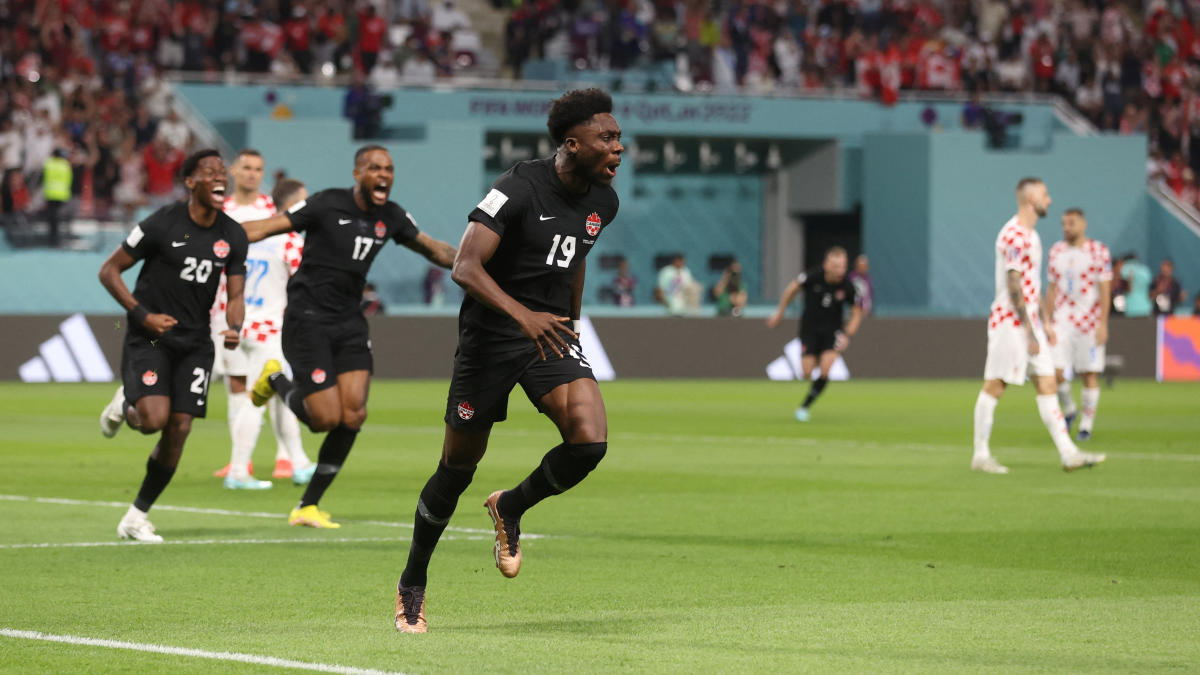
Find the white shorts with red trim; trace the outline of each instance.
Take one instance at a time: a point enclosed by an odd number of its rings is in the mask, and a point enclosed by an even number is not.
[[[984,376],[985,380],[1002,380],[1008,384],[1023,385],[1029,376],[1054,376],[1054,367],[1050,349],[1044,331],[1039,328],[1034,328],[1034,334],[1039,346],[1038,355],[1029,355],[1025,330],[1010,323],[1006,322],[988,330],[988,348]]]
[[[1056,369],[1065,370],[1069,367],[1076,373],[1100,373],[1104,371],[1106,355],[1105,345],[1096,345],[1094,332],[1082,332],[1072,325],[1056,326],[1057,343],[1053,349],[1053,361]]]

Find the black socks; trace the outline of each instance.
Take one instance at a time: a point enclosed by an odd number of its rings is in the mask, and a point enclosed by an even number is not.
[[[543,458],[540,466],[515,488],[503,493],[496,506],[505,518],[518,521],[525,511],[547,497],[564,492],[582,481],[599,463],[606,453],[607,442],[579,444],[563,443],[550,450]]]
[[[300,507],[318,504],[325,491],[333,481],[348,456],[357,435],[358,431],[340,424],[327,434],[320,448],[316,470],[310,481],[300,502]]]
[[[138,495],[133,504],[136,508],[147,513],[173,477],[176,470],[160,463],[155,458],[148,458],[146,468],[146,475],[140,488]]]
[[[822,392],[828,383],[828,379],[823,376],[814,381],[813,381],[807,396],[802,405],[803,408],[809,408]]]
[[[459,498],[471,482],[475,470],[452,468],[440,462],[435,472],[426,483],[420,495],[414,520],[414,530],[408,560],[400,581],[404,587],[426,586],[428,565],[433,552],[455,509]]]
[[[296,416],[304,424],[309,425],[310,421],[307,411],[304,406],[304,398],[295,387],[294,383],[287,378],[281,371],[273,374],[269,377],[270,385],[282,399],[284,403]]]

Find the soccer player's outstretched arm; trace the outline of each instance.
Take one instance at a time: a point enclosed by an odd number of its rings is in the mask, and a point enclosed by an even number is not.
[[[421,255],[434,264],[447,269],[452,268],[458,251],[450,244],[433,238],[423,232],[419,232],[415,239],[404,243],[403,245]]]
[[[546,358],[546,347],[561,358],[567,350],[563,335],[576,336],[568,325],[571,317],[561,317],[545,312],[535,312],[522,305],[502,289],[484,267],[499,246],[501,236],[481,223],[471,220],[464,234],[452,267],[451,278],[474,298],[494,310],[510,317],[517,323],[522,333],[536,345],[542,360]]]
[[[263,240],[268,237],[293,230],[292,224],[285,211],[262,220],[249,221],[243,224],[250,243]]]
[[[102,265],[99,272],[99,280],[112,296],[127,312],[131,322],[136,322],[153,336],[158,337],[177,324],[177,320],[170,315],[150,312],[139,303],[129,290],[121,277],[121,273],[132,267],[136,261],[133,256],[119,245]]]
[[[780,301],[776,310],[767,320],[767,327],[772,328],[777,326],[782,318],[787,307],[803,285],[801,283],[797,277],[789,283],[782,294]]]

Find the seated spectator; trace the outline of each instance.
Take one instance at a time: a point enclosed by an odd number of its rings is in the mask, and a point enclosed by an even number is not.
[[[611,283],[600,289],[600,297],[602,301],[610,302],[616,306],[625,307],[632,307],[635,303],[635,293],[637,282],[637,278],[631,274],[628,260],[622,258],[618,264],[617,272]]]
[[[1130,253],[1125,254],[1121,270],[1122,278],[1127,282],[1127,290],[1123,297],[1125,301],[1123,310],[1127,317],[1145,317],[1151,314],[1152,306],[1150,292],[1151,273],[1149,268],[1138,260],[1135,253]]]
[[[712,296],[716,303],[718,316],[742,317],[748,298],[748,294],[745,287],[740,263],[736,259],[731,261],[712,290]]]
[[[1173,314],[1176,310],[1185,301],[1185,295],[1178,280],[1173,275],[1173,261],[1169,258],[1165,258],[1160,264],[1160,269],[1158,274],[1153,280],[1149,291],[1149,295],[1154,305],[1154,314],[1165,315]]]
[[[436,81],[436,67],[423,50],[417,50],[405,60],[400,75],[402,82],[407,86],[432,86]]]
[[[855,260],[853,269],[848,276],[855,289],[856,297],[856,305],[860,307],[864,316],[868,316],[872,313],[873,303],[873,284],[869,272],[869,258],[864,254],[860,254]]]
[[[701,291],[701,287],[685,264],[685,257],[681,254],[676,254],[671,263],[663,267],[659,272],[655,292],[655,298],[666,307],[671,314],[678,315],[696,314],[699,310]]]

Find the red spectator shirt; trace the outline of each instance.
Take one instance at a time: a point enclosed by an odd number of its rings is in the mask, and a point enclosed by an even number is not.
[[[387,26],[386,22],[380,15],[370,16],[364,14],[360,16],[359,35],[359,50],[366,53],[376,54],[380,51]]]
[[[105,51],[113,52],[118,51],[120,47],[130,37],[130,23],[128,17],[114,14],[106,14],[101,21],[101,43]]]
[[[160,161],[152,150],[154,144],[147,144],[143,151],[143,161],[146,173],[146,185],[147,191],[150,195],[159,196],[169,194],[174,186],[175,175],[184,159],[183,153],[173,149],[169,151],[165,159]]]
[[[292,51],[308,51],[311,37],[311,28],[310,23],[307,17],[290,19],[284,24],[283,28],[285,36],[285,43],[288,49]]]

